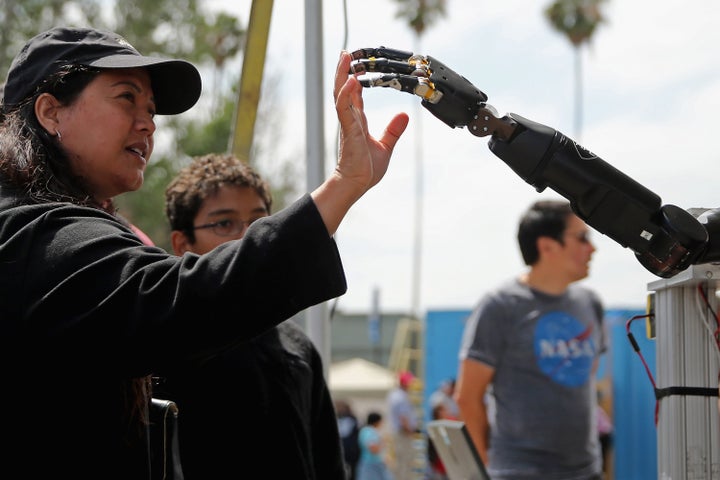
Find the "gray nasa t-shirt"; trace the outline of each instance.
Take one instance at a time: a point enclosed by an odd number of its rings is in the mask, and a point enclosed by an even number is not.
[[[571,285],[563,295],[553,296],[535,290],[514,279],[482,298],[468,319],[460,351],[461,361],[467,358],[483,362],[495,369],[491,387],[493,404],[492,410],[488,472],[492,478],[574,480],[591,478],[601,472],[601,461],[595,416],[596,398],[595,380],[592,374],[593,363],[606,348],[606,340],[602,326],[603,310],[601,302],[594,292],[578,285]]]

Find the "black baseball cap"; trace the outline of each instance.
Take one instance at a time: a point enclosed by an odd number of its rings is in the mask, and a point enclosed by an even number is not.
[[[57,27],[32,37],[23,48],[13,61],[10,67],[4,88],[3,103],[6,111],[10,110],[34,93],[37,87],[52,74],[69,65],[80,65],[104,69],[115,69],[145,67],[149,73],[154,94],[157,114],[171,115],[181,113],[192,107],[198,101],[202,87],[201,77],[195,66],[186,61],[182,60],[143,56],[119,34],[88,28]]]

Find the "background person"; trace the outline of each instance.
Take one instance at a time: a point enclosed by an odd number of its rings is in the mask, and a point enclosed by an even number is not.
[[[343,399],[338,399],[335,403],[335,408],[337,419],[338,429],[341,439],[348,480],[355,480],[356,476],[357,463],[359,459],[360,452],[359,443],[359,433],[360,427],[359,422],[349,402]]]
[[[514,480],[537,479],[569,480],[600,479],[602,466],[595,413],[597,402],[595,376],[599,356],[606,348],[601,301],[595,293],[575,283],[588,275],[591,257],[595,249],[590,240],[588,227],[575,215],[566,201],[540,201],[533,204],[521,218],[517,236],[523,259],[529,270],[499,287],[482,298],[467,321],[459,355],[460,363],[456,398],[464,421],[493,480]],[[491,383],[496,417],[488,417],[484,396]]]
[[[457,419],[459,416],[459,408],[454,398],[456,383],[455,378],[448,378],[443,380],[435,391],[429,396],[429,404],[431,411],[436,407],[441,404],[444,406],[446,414]]]
[[[229,242],[204,255],[178,257],[144,243],[115,212],[113,197],[142,187],[144,169],[153,151],[156,115],[175,115],[190,109],[199,98],[202,83],[196,67],[184,61],[144,57],[118,34],[91,29],[58,27],[33,37],[13,60],[5,83],[0,131],[0,313],[4,323],[1,375],[17,394],[4,395],[0,405],[7,414],[2,428],[11,441],[2,467],[30,478],[150,478],[148,430],[149,374],[209,357],[265,331],[303,309],[345,293],[347,284],[333,236],[350,207],[383,178],[395,143],[407,125],[408,115],[396,114],[378,140],[370,135],[363,109],[361,85],[348,73],[351,57],[346,51],[341,54],[333,88],[341,129],[341,153],[332,175],[320,186],[283,211],[258,221],[242,241]]]
[[[386,463],[386,450],[382,432],[383,416],[378,412],[372,411],[368,413],[366,424],[361,429],[359,433],[360,456],[357,469],[357,480],[393,480],[393,476]]]
[[[387,399],[391,439],[393,452],[391,466],[392,473],[396,480],[410,480],[414,478],[414,470],[413,465],[416,454],[414,442],[419,425],[419,421],[416,409],[409,394],[410,387],[415,378],[411,372],[403,371],[398,374],[398,383],[388,394]]]
[[[244,476],[248,470],[238,469],[238,458],[252,462],[266,478],[343,479],[345,472],[334,407],[325,379],[321,356],[311,341],[294,321],[288,320],[240,346],[226,351],[209,360],[167,373],[160,383],[158,395],[175,401],[182,408],[179,422],[181,458],[186,479],[228,478]],[[270,187],[251,167],[230,154],[209,154],[194,158],[170,183],[166,190],[166,214],[170,225],[173,252],[180,256],[187,254],[204,255],[220,245],[243,237],[253,223],[271,214],[272,200]],[[243,322],[254,322],[254,318],[242,318]]]
[[[432,440],[428,437],[427,441],[428,463],[428,476],[427,480],[450,480],[443,462],[438,453]],[[453,415],[449,412],[445,403],[439,402],[431,409],[431,420],[459,420],[457,416]]]

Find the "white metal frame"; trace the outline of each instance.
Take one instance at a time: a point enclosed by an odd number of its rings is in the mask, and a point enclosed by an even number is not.
[[[717,325],[715,318],[701,299],[697,286],[702,283],[707,286],[707,296],[713,312],[718,312],[718,296],[720,292],[720,266],[711,264],[693,266],[672,278],[659,280],[648,284],[648,290],[654,292],[656,340],[656,385],[658,389],[670,387],[695,387],[717,389],[720,364],[718,350],[707,325]],[[690,395],[669,395],[660,400],[657,430],[658,464],[658,479],[669,480],[720,479],[720,419],[718,413],[718,397]]]

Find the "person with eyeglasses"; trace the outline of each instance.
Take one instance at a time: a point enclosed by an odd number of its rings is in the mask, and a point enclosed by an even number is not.
[[[569,203],[563,200],[542,200],[532,204],[520,219],[517,238],[522,256],[528,270],[485,294],[474,308],[466,323],[459,353],[459,366],[455,396],[464,422],[492,480],[599,480],[602,476],[602,459],[595,414],[597,391],[595,376],[600,356],[608,347],[603,321],[604,309],[598,294],[576,283],[588,276],[591,258],[596,249],[591,241],[588,226],[574,214]]]
[[[185,479],[238,478],[249,469],[261,472],[263,478],[342,479],[346,472],[334,406],[325,378],[321,356],[310,339],[292,318],[259,336],[209,360],[181,366],[161,377],[155,389],[156,394],[175,401],[179,408],[179,445]],[[203,256],[222,244],[240,240],[256,221],[271,214],[272,198],[270,187],[253,168],[233,155],[214,153],[196,157],[176,175],[167,188],[165,210],[171,229],[171,244],[175,255]],[[263,308],[250,309],[244,322],[255,322],[254,316],[263,316]]]

